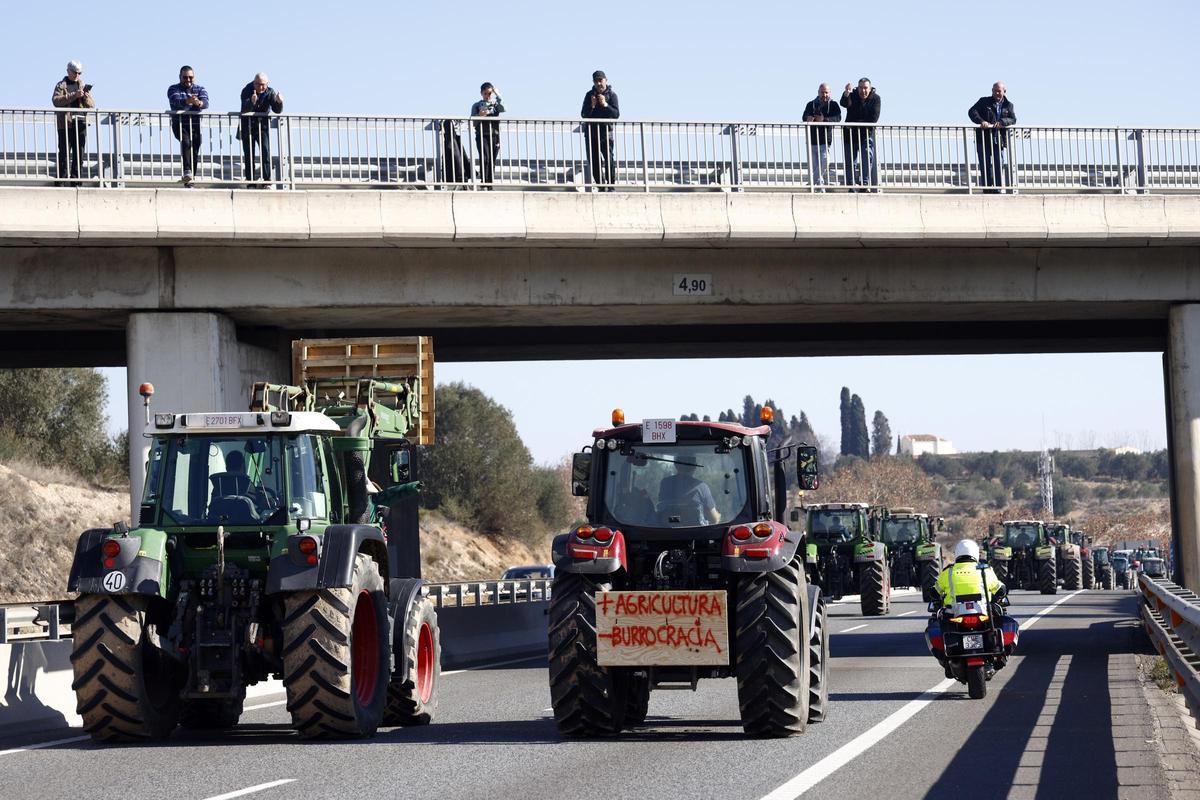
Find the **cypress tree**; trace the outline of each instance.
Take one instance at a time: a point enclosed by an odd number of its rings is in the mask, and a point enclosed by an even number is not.
[[[891,435],[890,426],[887,418],[882,411],[877,410],[874,415],[872,425],[872,451],[874,456],[889,455],[891,451]]]
[[[841,432],[840,455],[854,455],[854,442],[853,419],[851,413],[851,395],[848,387],[842,387],[840,398],[840,422]]]
[[[870,438],[865,416],[865,407],[860,397],[856,394],[851,397],[852,443],[851,454],[867,460],[870,456]]]

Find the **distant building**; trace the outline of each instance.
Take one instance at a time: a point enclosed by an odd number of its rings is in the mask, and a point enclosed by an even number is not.
[[[1113,453],[1117,455],[1133,453],[1134,454],[1139,454],[1142,452],[1139,448],[1131,446],[1121,446],[1113,449]]]
[[[901,436],[899,440],[899,453],[916,458],[923,454],[950,455],[957,454],[952,441],[930,434],[911,434]]]

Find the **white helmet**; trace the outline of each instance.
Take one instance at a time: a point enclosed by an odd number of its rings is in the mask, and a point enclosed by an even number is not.
[[[975,561],[979,561],[979,546],[975,541],[968,539],[963,539],[955,546],[954,553],[955,559],[958,560],[967,557]]]

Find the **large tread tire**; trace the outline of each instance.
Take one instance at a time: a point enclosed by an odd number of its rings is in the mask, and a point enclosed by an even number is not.
[[[779,737],[802,733],[807,726],[809,707],[809,639],[803,599],[806,589],[799,561],[794,560],[777,571],[743,576],[736,589],[735,675],[737,679],[740,713],[744,731],[751,736]]]
[[[549,619],[549,681],[556,726],[562,735],[570,737],[612,736],[620,732],[624,724],[627,686],[618,676],[618,669],[598,666],[595,593],[611,589],[611,582],[595,582],[586,575],[567,573],[556,576],[552,589]]]
[[[1086,590],[1094,590],[1096,587],[1094,561],[1089,557],[1082,559],[1082,587]]]
[[[627,675],[627,688],[625,710],[625,725],[643,725],[647,716],[651,690],[648,673],[640,672]]]
[[[1082,578],[1082,568],[1080,559],[1076,558],[1071,558],[1064,561],[1064,583],[1063,587],[1065,591],[1075,591],[1079,590],[1083,587]]]
[[[881,560],[863,564],[860,573],[859,590],[861,611],[863,616],[882,616],[887,614],[890,609],[890,577],[886,566]]]
[[[436,715],[441,671],[440,631],[435,606],[429,597],[417,596],[409,606],[403,631],[406,662],[409,666],[408,675],[393,675],[388,688],[388,697],[383,724],[390,726],[412,726],[429,724]]]
[[[1052,595],[1057,593],[1057,579],[1054,559],[1048,559],[1041,562],[1038,566],[1038,585],[1041,594]]]
[[[829,688],[828,671],[830,660],[830,650],[827,606],[818,593],[817,602],[819,607],[815,616],[815,622],[809,635],[809,703],[807,719],[808,723],[819,723],[827,718],[829,706]]]
[[[1015,588],[1010,581],[1007,562],[997,562],[991,565],[997,579],[1002,583],[1010,590]]]
[[[368,555],[356,554],[350,588],[325,589],[292,593],[284,598],[283,648],[284,682],[293,726],[301,737],[335,739],[373,736],[382,720],[387,693],[390,662],[387,602],[383,580],[376,563]]]
[[[930,561],[922,562],[920,570],[920,582],[923,601],[929,602],[937,598],[935,589],[939,572],[936,562]],[[997,577],[999,577],[999,572],[997,571]]]
[[[987,690],[987,679],[984,665],[967,667],[967,678],[968,694],[971,699],[982,699],[986,696]]]
[[[1100,588],[1107,590],[1112,590],[1114,587],[1113,576],[1111,568],[1106,568],[1101,570],[1100,579]]]
[[[180,727],[193,730],[228,730],[236,726],[243,711],[245,695],[243,691],[240,697],[215,699],[195,699],[182,701],[179,722]]]
[[[72,686],[77,695],[77,711],[83,719],[83,726],[94,739],[108,741],[141,741],[167,738],[177,725],[180,708],[178,693],[180,670],[174,662],[150,642],[147,618],[148,598],[134,595],[106,595],[84,594],[76,600],[72,656],[74,679]]]

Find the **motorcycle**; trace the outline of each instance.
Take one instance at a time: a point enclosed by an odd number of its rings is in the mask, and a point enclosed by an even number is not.
[[[967,686],[970,699],[981,699],[986,696],[987,684],[997,671],[1003,668],[1018,642],[1019,628],[1017,621],[1001,610],[1010,604],[1006,593],[995,601],[985,591],[985,595],[960,595],[950,606],[943,606],[940,599],[932,601],[928,606],[932,615],[926,630],[926,642],[931,652],[946,669],[947,677],[952,677]]]

